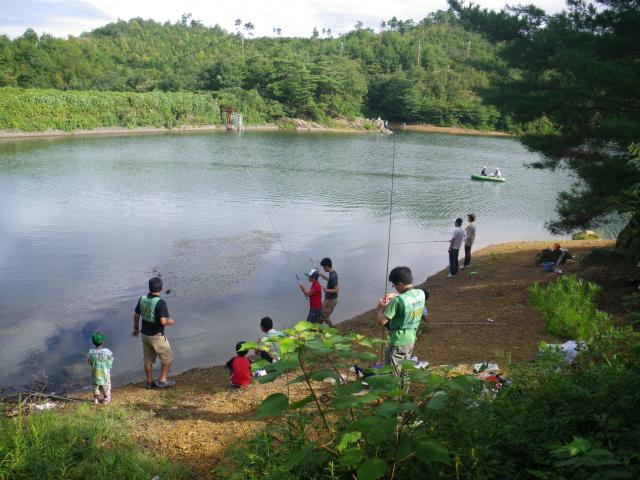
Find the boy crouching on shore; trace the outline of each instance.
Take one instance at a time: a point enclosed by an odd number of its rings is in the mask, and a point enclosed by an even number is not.
[[[94,404],[98,404],[101,391],[103,395],[103,403],[108,404],[111,400],[111,388],[110,373],[113,363],[113,354],[109,349],[104,346],[105,336],[100,332],[94,332],[91,337],[94,348],[90,349],[87,356],[88,362],[92,369],[92,381],[94,392]]]
[[[226,363],[226,367],[230,370],[231,375],[230,378],[231,386],[235,388],[245,388],[251,383],[251,362],[246,357],[248,350],[240,350],[244,342],[239,342],[236,346],[236,350],[237,356],[231,359]]]

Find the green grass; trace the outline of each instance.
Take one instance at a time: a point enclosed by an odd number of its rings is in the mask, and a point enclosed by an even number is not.
[[[596,301],[600,291],[600,287],[593,283],[585,281],[572,275],[566,275],[545,286],[541,286],[538,282],[529,288],[530,297],[533,305],[544,314],[546,330],[556,336],[581,340],[586,340],[599,330],[612,324],[609,314],[598,310]]]
[[[28,417],[0,418],[0,480],[41,479],[102,479],[107,480],[119,478],[149,480],[157,475],[163,480],[189,478],[189,473],[182,467],[171,464],[151,450],[143,450],[132,437],[131,432],[135,421],[139,421],[140,412],[134,414],[126,409],[112,406],[101,408],[85,405],[69,412],[49,411],[32,414]]]

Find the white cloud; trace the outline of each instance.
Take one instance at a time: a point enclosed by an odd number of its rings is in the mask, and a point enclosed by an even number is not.
[[[14,36],[23,33],[29,26],[40,32],[44,31],[57,35],[78,34],[119,18],[126,19],[137,17],[159,21],[178,21],[182,14],[191,13],[194,19],[202,21],[205,25],[212,26],[216,24],[229,31],[234,31],[234,21],[239,18],[245,23],[251,21],[255,26],[255,36],[272,35],[273,28],[281,28],[283,35],[309,37],[314,29],[331,28],[334,34],[344,33],[352,28],[359,19],[365,27],[378,28],[380,22],[394,16],[403,20],[411,18],[418,21],[431,12],[447,8],[446,0],[402,0],[395,2],[384,0],[299,0],[295,2],[288,0],[242,0],[234,2],[204,2],[200,0],[184,0],[180,2],[159,2],[155,0],[54,0],[26,0],[27,4],[18,0],[4,0],[4,14],[0,14],[0,31]],[[565,4],[563,0],[535,0],[531,2],[511,2],[512,4],[523,3],[532,3],[550,12],[562,11]],[[473,2],[487,8],[499,9],[505,6],[506,0],[478,0]],[[45,17],[42,11],[53,12]]]

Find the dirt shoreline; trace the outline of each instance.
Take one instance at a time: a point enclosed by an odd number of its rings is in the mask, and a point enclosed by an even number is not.
[[[391,126],[394,130],[418,132],[433,133],[439,133],[455,135],[485,136],[494,137],[515,137],[515,135],[510,133],[497,131],[488,131],[464,128],[462,127],[443,127],[427,124],[391,124]]]
[[[83,129],[67,131],[53,129],[41,131],[30,132],[19,130],[0,130],[0,140],[67,137],[104,136],[120,136],[177,133],[198,133],[223,132],[227,131],[226,127],[221,125],[187,125],[172,128],[162,127],[136,127],[132,128],[120,127],[104,127],[88,130]],[[410,125],[392,124],[393,130],[432,133],[443,133],[455,135],[468,135],[502,137],[510,137],[514,135],[509,133],[468,129],[457,127],[440,127],[432,125]],[[377,129],[325,127],[315,124],[309,124],[309,126],[297,126],[294,131],[302,133],[378,133]],[[262,125],[251,125],[243,127],[245,131],[287,131],[286,127],[282,128],[275,124],[266,124]]]
[[[508,361],[520,362],[532,359],[541,340],[553,342],[558,340],[544,332],[542,316],[529,305],[527,288],[536,281],[545,282],[557,277],[545,271],[533,261],[536,252],[550,245],[548,241],[534,242],[514,242],[489,246],[473,253],[473,268],[462,270],[457,278],[447,278],[447,270],[442,270],[421,284],[431,295],[428,304],[430,321],[422,329],[413,352],[420,358],[428,360],[432,365],[451,364],[465,364],[482,361],[496,362],[503,366]],[[272,393],[287,392],[286,378],[264,385],[255,383],[245,390],[228,389],[228,374],[222,365],[193,369],[175,376],[178,385],[166,390],[146,390],[142,382],[113,388],[113,403],[127,406],[140,414],[141,420],[132,434],[145,446],[161,452],[173,461],[178,461],[192,468],[196,478],[210,478],[211,468],[223,459],[230,444],[253,434],[265,424],[252,420],[255,410],[262,400]],[[373,337],[379,337],[382,329],[376,324],[373,309],[339,324],[338,328],[346,333],[354,331]],[[596,248],[612,246],[614,242],[606,240],[562,241],[576,255],[581,256]],[[564,267],[565,273],[581,271],[579,263],[569,263]],[[87,400],[91,393],[85,392],[73,395]],[[288,393],[295,398],[299,393],[292,388]]]

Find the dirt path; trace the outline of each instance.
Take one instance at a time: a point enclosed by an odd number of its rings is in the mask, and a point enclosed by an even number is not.
[[[542,331],[542,318],[528,303],[527,289],[533,282],[550,280],[556,276],[533,264],[535,253],[550,244],[546,242],[522,242],[491,246],[474,253],[472,269],[465,270],[455,279],[446,278],[446,270],[434,275],[424,285],[431,295],[428,305],[431,325],[419,337],[415,352],[421,359],[427,359],[433,364],[457,364],[488,360],[502,362],[506,354],[499,352],[509,352],[513,361],[524,361],[532,358],[540,340],[555,340]],[[197,478],[210,478],[210,468],[222,459],[229,444],[241,438],[247,438],[263,424],[252,420],[256,406],[269,394],[286,390],[284,378],[267,385],[252,384],[247,390],[234,390],[227,388],[228,374],[223,366],[190,370],[176,377],[178,383],[175,388],[164,390],[145,390],[141,383],[114,389],[114,403],[127,405],[142,413],[139,427],[134,433],[145,446],[159,450],[171,458],[193,467]],[[344,331],[357,331],[373,337],[381,335],[381,328],[375,324],[372,310],[342,323],[339,328]],[[613,245],[608,241],[563,242],[574,254],[581,255],[596,247]],[[568,274],[578,269],[578,264],[567,264],[564,270]],[[479,322],[483,325],[467,325]],[[485,322],[489,318],[495,322]]]

